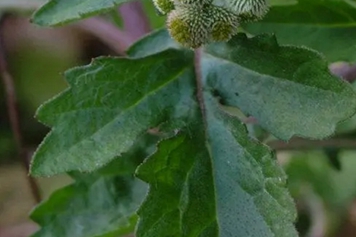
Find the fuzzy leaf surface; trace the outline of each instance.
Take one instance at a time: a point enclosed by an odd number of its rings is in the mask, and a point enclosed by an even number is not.
[[[177,237],[187,236],[222,237],[236,236],[263,237],[283,236],[296,237],[297,235],[293,225],[296,215],[293,201],[285,188],[286,178],[282,170],[276,163],[268,148],[249,139],[246,129],[238,120],[223,113],[214,99],[209,93],[205,93],[204,100],[206,104],[205,127],[203,125],[204,119],[198,124],[172,139],[161,142],[157,152],[145,161],[138,169],[137,176],[151,185],[146,199],[138,212],[140,216],[136,233],[138,237],[168,236]]]
[[[54,192],[48,200],[38,206],[31,214],[31,218],[43,227],[32,237],[86,237],[90,236],[95,237],[112,237],[123,236],[132,232],[135,226],[137,218],[135,212],[145,196],[146,190],[146,185],[141,181],[127,177],[113,176],[103,176],[88,183],[80,181]]]
[[[353,114],[356,106],[355,93],[350,85],[329,74],[326,63],[316,52],[301,48],[278,45],[274,37],[267,35],[249,38],[241,33],[228,43],[213,44],[204,49],[200,66],[202,74],[202,94],[199,98],[202,115],[198,106],[196,79],[193,69],[192,54],[184,50],[179,50],[165,38],[168,34],[153,34],[137,43],[129,52],[132,58],[99,58],[90,65],[71,70],[65,74],[70,88],[43,106],[36,115],[44,123],[51,126],[52,130],[36,153],[32,168],[32,174],[48,175],[75,170],[84,171],[94,171],[115,158],[120,161],[120,154],[132,151],[134,144],[149,128],[162,127],[168,131],[179,130],[178,136],[161,142],[157,151],[138,168],[137,176],[150,185],[149,194],[138,211],[139,217],[136,236],[141,237],[174,236],[228,237],[237,235],[256,237],[297,237],[293,224],[296,214],[293,202],[285,188],[286,177],[268,148],[250,139],[245,127],[238,120],[222,111],[220,104],[237,107],[245,113],[256,117],[262,126],[277,136],[286,140],[295,135],[313,138],[322,138],[333,133],[335,125]],[[155,37],[160,37],[160,41],[154,41]]]
[[[93,173],[70,172],[70,176],[76,181],[72,184],[59,190],[54,193],[46,200],[39,205],[31,214],[31,218],[42,227],[33,237],[114,237],[125,236],[130,233],[134,233],[134,229],[137,219],[136,211],[147,193],[147,185],[133,177],[133,173],[137,167],[146,157],[154,152],[157,142],[162,139],[159,135],[146,134],[136,142],[129,152],[114,160],[104,167]]]
[[[33,175],[52,175],[74,170],[85,171],[91,171],[96,170],[124,152],[128,151],[137,139],[149,129],[164,124],[172,129],[179,128],[185,121],[190,112],[194,93],[192,83],[193,72],[191,58],[182,56],[179,52],[173,50],[142,59],[104,58],[97,59],[90,65],[73,69],[67,72],[65,76],[70,86],[67,90],[42,106],[37,113],[37,118],[43,123],[52,127],[51,131],[37,150],[30,170]]]
[[[205,80],[206,89],[212,91],[219,96],[223,104],[237,107],[247,114],[253,116],[258,120],[259,124],[280,139],[287,140],[295,135],[315,139],[321,139],[333,134],[336,126],[340,122],[352,116],[356,110],[356,94],[352,87],[347,83],[329,73],[327,64],[320,55],[313,51],[303,48],[291,46],[279,46],[274,36],[264,35],[248,38],[242,33],[226,44],[222,43],[213,44],[206,48],[206,52],[202,64],[203,76]]]
[[[32,237],[114,237],[123,236],[132,232],[136,222],[136,217],[135,212],[145,195],[146,191],[146,185],[141,181],[126,177],[104,176],[87,183],[82,181],[78,181],[71,185],[54,192],[48,200],[38,206],[31,214],[31,218],[43,227]]]

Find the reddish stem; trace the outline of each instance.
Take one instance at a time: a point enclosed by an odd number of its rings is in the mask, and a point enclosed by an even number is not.
[[[139,39],[140,38],[151,31],[151,27],[149,21],[142,4],[140,1],[133,1],[124,4],[120,6],[119,11],[122,17],[124,24],[124,30],[135,40]]]
[[[14,81],[8,69],[5,52],[3,32],[2,27],[7,16],[2,16],[0,23],[0,75],[4,85],[5,89],[6,98],[7,104],[8,114],[13,134],[16,144],[18,152],[24,167],[28,173],[29,169],[29,159],[26,151],[24,148],[22,140],[22,135],[20,126],[20,122],[17,104],[16,94],[15,90]],[[40,192],[36,182],[32,177],[27,175],[27,179],[29,184],[31,188],[32,194],[34,198],[37,203],[41,201]]]

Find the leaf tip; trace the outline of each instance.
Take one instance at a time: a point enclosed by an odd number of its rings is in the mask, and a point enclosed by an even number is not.
[[[49,133],[38,147],[36,151],[33,153],[30,164],[29,169],[29,174],[34,177],[49,177],[55,175],[59,173],[58,168],[59,168],[57,164],[52,162],[48,162],[48,161],[52,161],[51,157],[48,157],[48,156],[44,154],[44,148],[46,144],[46,142],[50,133]]]
[[[39,164],[35,161],[31,162],[29,169],[29,175],[31,175],[33,177],[48,177],[52,175],[47,175],[46,173],[42,171],[41,165],[37,165]]]

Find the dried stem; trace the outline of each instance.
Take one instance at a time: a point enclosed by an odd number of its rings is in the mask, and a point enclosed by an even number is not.
[[[9,118],[14,138],[17,146],[18,152],[24,167],[28,173],[29,169],[29,159],[23,145],[22,139],[22,135],[20,127],[20,122],[17,105],[15,88],[13,78],[9,72],[5,53],[4,40],[2,28],[3,24],[5,20],[6,16],[3,16],[0,21],[0,75],[2,79],[4,85],[6,97],[8,113]],[[36,202],[40,202],[41,198],[40,196],[40,192],[35,180],[31,177],[27,175],[27,179],[31,189],[34,198]]]

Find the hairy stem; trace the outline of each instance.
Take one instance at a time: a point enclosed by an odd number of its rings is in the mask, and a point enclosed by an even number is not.
[[[25,149],[24,148],[22,140],[22,135],[20,127],[20,122],[17,105],[16,95],[14,83],[13,79],[8,69],[5,52],[3,32],[2,27],[5,20],[6,16],[3,16],[0,21],[0,74],[2,81],[4,85],[7,104],[8,114],[13,134],[16,144],[18,152],[24,167],[28,173],[29,169],[29,158]],[[35,180],[31,177],[27,175],[27,179],[31,189],[34,198],[37,203],[41,201],[40,191]]]
[[[197,99],[200,107],[204,122],[206,122],[206,116],[205,105],[203,95],[202,73],[201,66],[202,48],[197,48],[199,49],[195,49],[194,56],[194,63],[195,73],[197,88]]]

